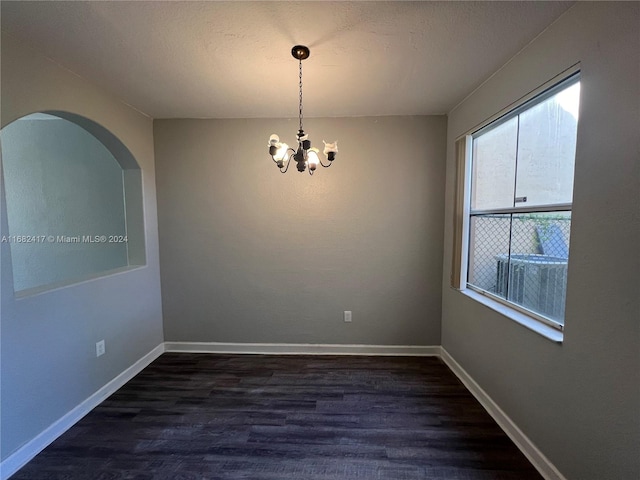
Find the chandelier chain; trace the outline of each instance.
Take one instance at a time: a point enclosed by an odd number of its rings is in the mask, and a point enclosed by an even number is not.
[[[302,113],[303,108],[302,91],[302,61],[300,58],[299,63],[299,130],[303,132],[303,111]]]

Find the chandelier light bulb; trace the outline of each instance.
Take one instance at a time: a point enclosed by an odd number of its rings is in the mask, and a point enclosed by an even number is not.
[[[319,150],[315,148],[311,148],[308,152],[308,168],[312,171],[316,170],[317,167],[319,163],[318,151]]]
[[[286,143],[284,143],[276,145],[277,150],[275,154],[273,157],[276,162],[280,161],[284,161],[285,157],[287,157],[287,155],[289,147]]]

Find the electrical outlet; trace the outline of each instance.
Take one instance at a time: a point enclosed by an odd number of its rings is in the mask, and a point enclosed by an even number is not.
[[[102,340],[96,343],[96,357],[98,357],[104,354],[105,354],[105,342],[106,341]]]
[[[352,311],[344,311],[344,322],[352,322]]]

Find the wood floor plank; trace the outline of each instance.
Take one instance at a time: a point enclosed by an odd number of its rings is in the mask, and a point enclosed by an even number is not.
[[[436,357],[281,356],[166,353],[111,396],[13,476],[13,480],[56,480],[115,479],[309,480],[538,480],[542,478],[449,369]]]

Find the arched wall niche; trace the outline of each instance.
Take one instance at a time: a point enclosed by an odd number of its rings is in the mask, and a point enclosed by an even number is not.
[[[92,120],[74,113],[54,110],[47,110],[23,116],[4,126],[1,131],[3,187],[7,209],[8,231],[2,233],[2,241],[10,244],[13,284],[16,297],[26,296],[145,265],[145,243],[141,168],[128,148],[111,132]]]

